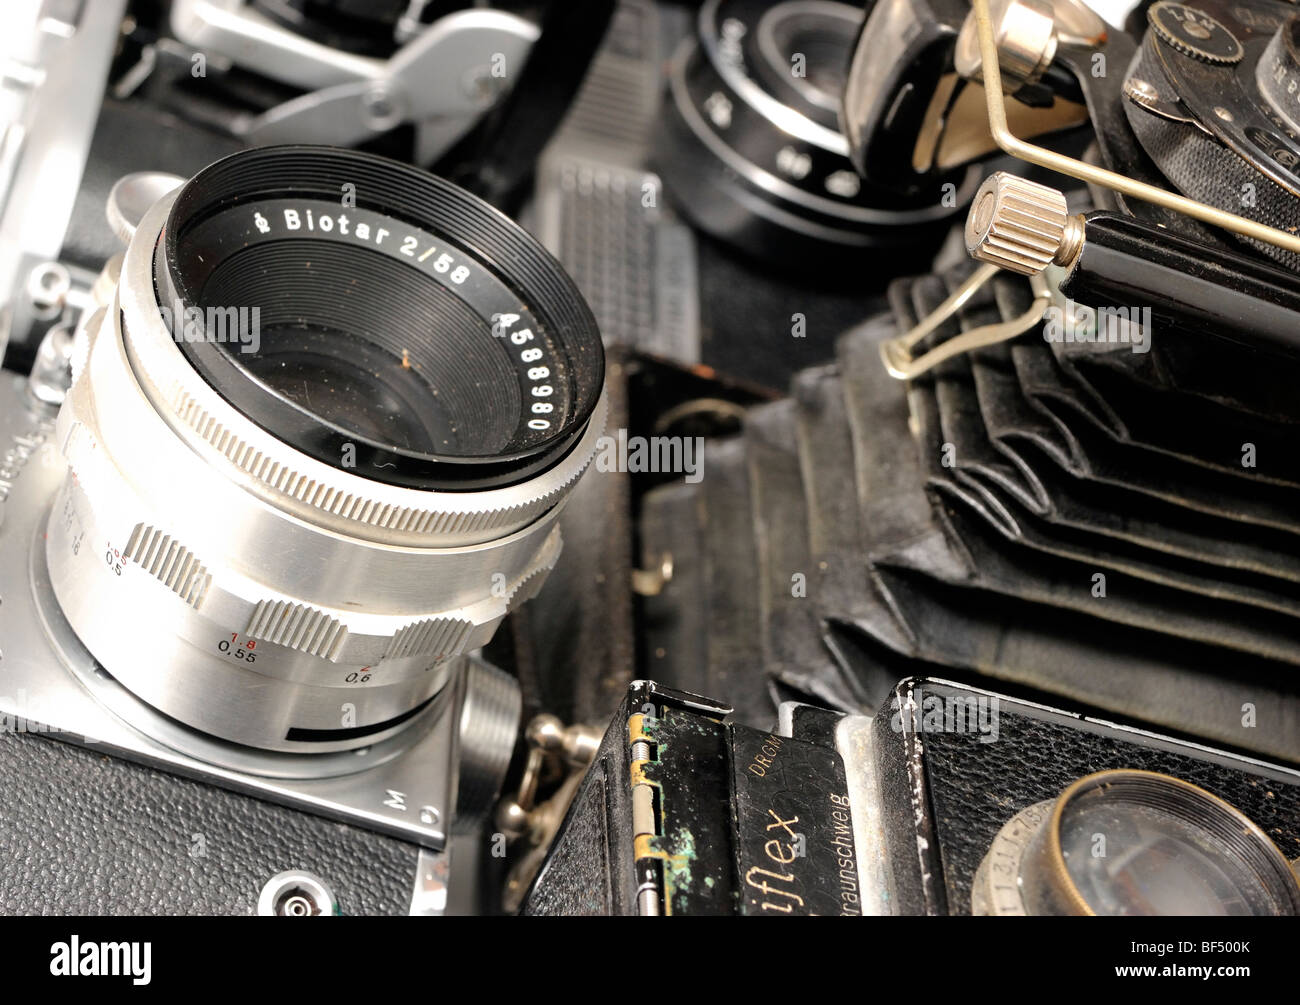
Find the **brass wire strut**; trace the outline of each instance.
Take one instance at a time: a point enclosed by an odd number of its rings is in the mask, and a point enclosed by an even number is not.
[[[1093,165],[1022,140],[1011,132],[1008,125],[996,39],[988,0],[971,0],[977,26],[990,131],[999,148],[1009,155],[1082,181],[1106,187],[1131,197],[1176,211],[1210,225],[1300,254],[1300,236],[1291,234]]]
[[[979,348],[1012,339],[1029,330],[1042,319],[1052,297],[1047,280],[1041,275],[1031,276],[1029,281],[1034,293],[1034,303],[1018,318],[973,329],[948,340],[916,359],[912,358],[911,351],[919,342],[956,313],[983,287],[1001,271],[997,265],[985,264],[978,269],[940,305],[906,334],[884,342],[880,347],[881,358],[889,374],[896,379],[910,380],[954,356]]]

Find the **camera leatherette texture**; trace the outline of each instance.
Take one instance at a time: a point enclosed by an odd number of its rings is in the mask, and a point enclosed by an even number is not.
[[[1258,824],[1290,860],[1300,856],[1300,787],[1231,766],[1237,759],[1209,751],[1202,757],[1152,745],[1150,741],[1097,724],[1069,720],[1057,713],[1003,700],[998,711],[996,741],[985,743],[977,732],[926,732],[921,757],[910,769],[923,771],[932,833],[937,840],[936,861],[949,913],[970,914],[971,883],[976,870],[1000,828],[1017,812],[1034,803],[1055,798],[1068,784],[1085,775],[1110,769],[1138,769],[1170,774],[1199,786],[1231,803]],[[963,693],[941,685],[924,684],[927,693],[943,695]],[[905,815],[907,807],[896,807],[896,817]]]
[[[408,913],[419,849],[405,842],[176,776],[75,745],[44,737],[3,732],[0,741],[0,914],[175,915],[255,915],[259,893],[268,880],[284,870],[306,870],[331,887],[343,915]]]

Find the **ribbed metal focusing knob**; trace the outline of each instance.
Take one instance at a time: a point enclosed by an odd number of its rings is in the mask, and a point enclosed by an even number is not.
[[[1004,172],[998,172],[988,178],[977,192],[965,228],[966,247],[974,258],[1026,276],[1039,274],[1054,262],[1063,265],[1072,260],[1082,240],[1082,221],[1069,214],[1064,194],[1057,190]]]

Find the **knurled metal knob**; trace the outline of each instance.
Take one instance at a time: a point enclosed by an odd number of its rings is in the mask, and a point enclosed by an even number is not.
[[[162,172],[135,172],[122,177],[111,188],[106,207],[106,217],[111,229],[125,247],[129,244],[139,223],[157,201],[184,183],[185,178]]]
[[[1072,260],[1082,242],[1082,220],[1069,213],[1065,196],[1060,191],[1005,172],[998,172],[988,178],[977,192],[965,228],[966,247],[974,258],[1025,276],[1037,275],[1054,263],[1064,265]]]

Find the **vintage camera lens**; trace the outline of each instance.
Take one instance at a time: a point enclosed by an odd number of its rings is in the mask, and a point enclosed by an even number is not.
[[[861,27],[861,13],[825,0],[786,0],[762,12],[753,31],[745,39],[755,77],[773,94],[802,114],[828,128],[839,130],[838,116],[851,53]]]
[[[848,270],[886,254],[896,270],[900,261],[926,262],[978,182],[975,170],[946,198],[940,188],[910,196],[883,190],[862,179],[849,161],[849,144],[839,126],[839,109],[850,60],[864,17],[861,6],[823,0],[706,0],[699,12],[697,36],[684,41],[669,67],[669,93],[663,109],[654,159],[677,206],[701,229],[749,255],[791,268]]]
[[[283,146],[239,153],[207,168],[148,212],[126,253],[115,305],[95,330],[58,423],[71,472],[51,515],[46,552],[54,592],[69,623],[95,658],[139,699],[198,731],[261,749],[322,752],[364,746],[399,731],[437,698],[453,658],[484,644],[507,612],[537,589],[560,552],[557,511],[592,457],[603,426],[603,349],[591,312],[557,262],[526,233],[482,200],[416,168],[353,151]]]
[[[195,370],[241,413],[300,450],[335,466],[352,460],[347,443],[363,451],[370,462],[355,469],[393,484],[458,490],[506,485],[547,467],[580,436],[597,402],[603,377],[603,353],[580,297],[557,286],[554,262],[507,218],[445,182],[417,185],[419,170],[364,155],[300,147],[263,150],[223,160],[202,172],[178,195],[153,258],[156,285],[163,307],[173,304],[171,327],[177,343]],[[228,332],[202,330],[210,322],[248,320],[257,310],[256,338],[231,338]]]
[[[1262,830],[1232,806],[1196,786],[1173,777],[1138,771],[1113,771],[1085,777],[1063,792],[1043,835],[1040,865],[1053,871],[1060,897],[1074,909],[1100,915],[1279,915],[1300,912],[1300,888],[1286,860]]]
[[[1257,865],[1236,854],[1233,847],[1202,820],[1191,820],[1158,804],[1132,799],[1101,789],[1092,789],[1065,806],[1060,823],[1060,842],[1067,871],[1076,891],[1094,913],[1105,915],[1243,915],[1276,913],[1276,901],[1258,878]]]
[[[1074,782],[1054,801],[1027,808],[1002,830],[976,876],[974,906],[977,913],[1160,916],[1294,915],[1300,912],[1300,886],[1287,860],[1259,826],[1223,800],[1179,778],[1146,771],[1120,770],[1097,773]]]

